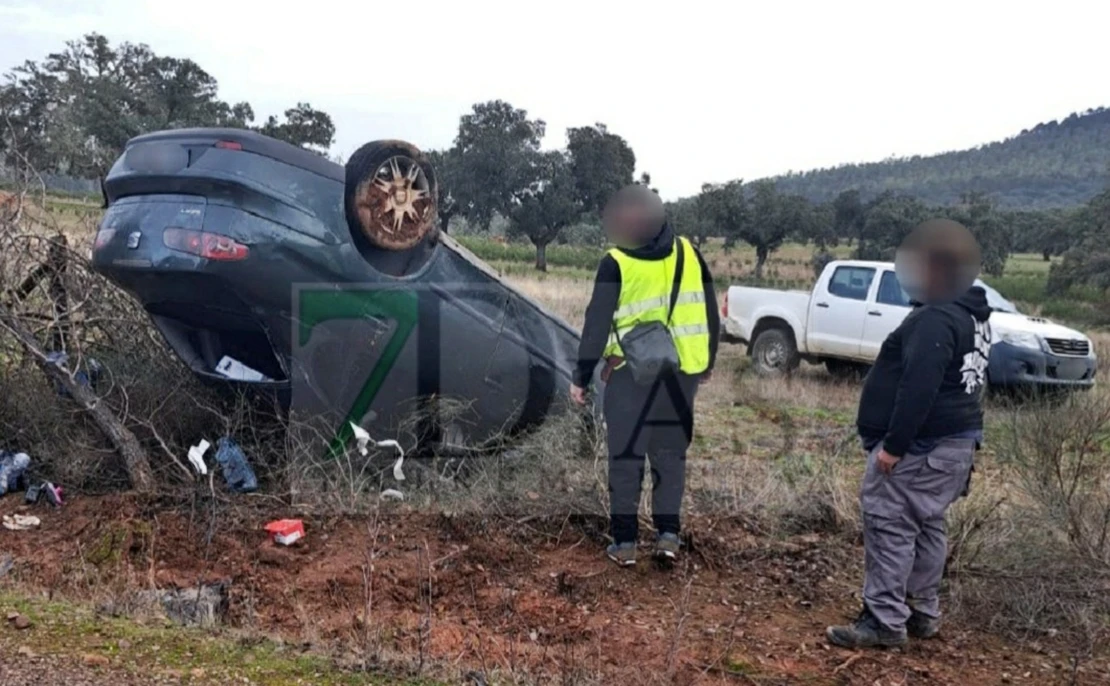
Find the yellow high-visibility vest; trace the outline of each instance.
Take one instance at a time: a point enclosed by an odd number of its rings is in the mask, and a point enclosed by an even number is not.
[[[623,336],[639,324],[655,321],[666,323],[672,290],[678,249],[684,250],[684,265],[676,303],[668,325],[679,356],[681,371],[688,374],[696,374],[706,371],[709,363],[709,331],[707,306],[705,301],[702,270],[694,248],[686,238],[676,238],[675,248],[667,258],[660,260],[648,260],[635,258],[616,248],[607,252],[617,261],[621,275],[621,287],[617,309],[614,315],[615,332],[611,330],[603,355],[608,356],[622,356],[617,335]]]

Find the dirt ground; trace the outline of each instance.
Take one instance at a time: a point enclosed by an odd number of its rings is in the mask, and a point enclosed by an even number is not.
[[[225,620],[229,626],[304,644],[349,664],[422,665],[422,672],[456,681],[466,673],[563,683],[786,684],[1107,684],[1110,680],[1106,662],[1091,662],[1074,675],[1066,655],[1050,646],[1017,646],[967,625],[948,625],[939,640],[912,643],[904,649],[856,653],[825,644],[824,626],[847,619],[857,610],[860,550],[855,543],[813,534],[779,542],[757,537],[733,521],[691,521],[691,552],[672,570],[659,569],[645,560],[632,570],[617,569],[600,556],[602,522],[457,518],[397,510],[370,518],[305,519],[307,537],[290,548],[275,547],[261,530],[269,515],[291,515],[243,505],[212,518],[208,510],[144,506],[124,496],[77,499],[58,510],[35,508],[42,527],[26,532],[0,531],[0,551],[14,556],[14,565],[2,583],[96,603],[103,612],[125,613],[130,595],[139,590],[226,582],[229,599]],[[24,507],[11,497],[0,500],[0,513],[9,514]]]

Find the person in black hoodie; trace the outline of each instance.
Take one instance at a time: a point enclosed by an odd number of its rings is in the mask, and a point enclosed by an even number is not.
[[[718,344],[720,320],[712,277],[702,255],[686,239],[677,239],[666,219],[662,201],[652,190],[639,185],[623,188],[607,204],[603,218],[607,234],[616,247],[600,260],[586,315],[571,392],[573,400],[582,405],[594,374],[600,364],[604,364],[601,375],[606,384],[603,407],[607,431],[612,546],[607,547],[607,555],[621,566],[634,565],[638,527],[638,509],[646,457],[650,456],[653,481],[652,516],[658,534],[655,555],[666,560],[674,559],[680,549],[680,509],[684,491],[685,459],[693,431],[693,404],[698,384],[710,378]],[[701,293],[685,293],[684,308],[704,306],[705,335],[699,337],[694,346],[708,345],[707,366],[696,374],[678,372],[669,382],[646,386],[636,383],[613,350],[613,334],[622,301],[622,282],[630,279],[636,288],[644,288],[644,275],[661,280],[651,288],[664,295],[672,289],[673,273],[652,266],[673,257],[676,245],[697,258],[684,263],[684,274],[691,279],[695,269],[700,270]],[[622,275],[621,263],[636,274]]]
[[[972,257],[945,241],[918,253],[915,260],[924,275],[914,292],[909,289],[914,309],[885,341],[863,385],[857,420],[858,431],[869,457],[861,490],[865,551],[864,610],[853,625],[829,627],[826,638],[843,647],[891,646],[904,644],[908,637],[931,638],[939,629],[938,590],[946,558],[945,514],[948,506],[967,493],[974,455],[982,439],[983,416],[981,404],[991,343],[990,310],[982,287],[966,287],[975,277],[965,268],[972,260],[978,269],[977,245]],[[940,223],[955,233],[967,230],[953,222]],[[922,226],[937,228],[937,221]]]

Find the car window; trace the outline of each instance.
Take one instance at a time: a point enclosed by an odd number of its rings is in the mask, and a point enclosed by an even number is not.
[[[877,297],[877,302],[883,304],[902,306],[910,306],[910,298],[902,288],[894,271],[885,271],[882,276],[880,282]]]
[[[866,300],[875,272],[873,268],[842,266],[836,268],[828,285],[829,294],[839,297],[856,300]]]

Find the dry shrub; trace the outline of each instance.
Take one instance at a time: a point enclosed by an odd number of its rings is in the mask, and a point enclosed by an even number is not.
[[[1077,661],[1089,655],[1093,647],[1110,635],[1110,396],[1095,392],[1071,396],[1061,401],[1008,409],[1000,436],[996,440],[999,470],[978,475],[970,498],[956,510],[952,530],[951,574],[958,580],[954,595],[960,609],[973,618],[989,617],[995,629],[1027,636],[1061,636],[1070,640]]]
[[[0,287],[6,312],[38,342],[37,354],[65,349],[69,371],[90,373],[99,366],[99,378],[95,388],[98,399],[138,437],[150,456],[155,479],[166,487],[178,486],[192,478],[183,465],[185,451],[201,423],[212,416],[202,399],[210,397],[166,347],[140,305],[92,269],[86,254],[96,227],[89,219],[66,223],[46,212],[32,194],[24,194],[16,211],[0,217]],[[93,492],[127,488],[128,476],[112,446],[89,419],[88,414],[45,377],[29,351],[22,347],[11,330],[0,328],[0,431],[4,448],[22,450],[32,456],[32,476],[51,479],[74,491]],[[28,279],[50,263],[51,253],[63,255],[64,267],[57,278]],[[60,289],[66,296],[63,308],[56,307]]]
[[[518,436],[502,436],[483,448],[461,449],[444,440],[435,445],[425,442],[403,461],[404,482],[395,482],[391,469],[398,456],[394,447],[370,448],[367,456],[360,455],[353,442],[340,455],[331,455],[320,449],[327,444],[333,423],[297,422],[286,432],[287,478],[296,505],[319,512],[366,512],[378,509],[383,489],[400,489],[408,506],[450,514],[478,514],[487,516],[540,517],[605,513],[604,460],[595,426],[576,411],[552,415],[535,429]],[[424,411],[412,411],[393,435],[372,435],[376,441],[405,435],[419,437],[432,420],[441,426],[450,425],[449,416],[465,411],[441,400],[431,420]]]

